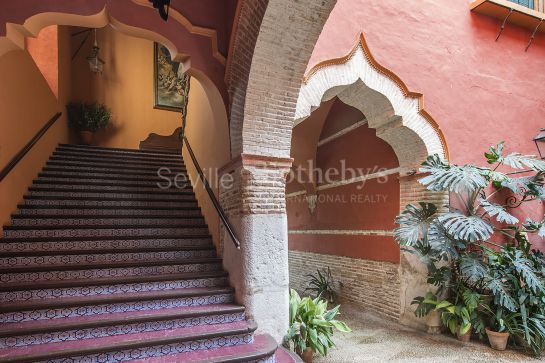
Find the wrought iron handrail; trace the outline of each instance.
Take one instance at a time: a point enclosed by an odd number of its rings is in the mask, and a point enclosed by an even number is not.
[[[54,116],[52,116],[49,120],[34,136],[10,161],[0,172],[0,183],[11,171],[24,157],[42,137],[55,122],[59,119],[62,114],[61,112],[57,112]]]
[[[216,197],[198,162],[189,142],[183,131],[182,130],[181,137],[183,142],[182,147],[185,145],[187,146],[187,150],[190,156],[200,178],[209,196],[220,219],[225,227],[233,242],[236,248],[240,250],[240,244],[239,240],[236,235],[233,227],[227,217],[224,211]]]

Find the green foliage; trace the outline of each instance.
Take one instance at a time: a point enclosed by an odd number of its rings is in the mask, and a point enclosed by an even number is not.
[[[528,218],[523,224],[510,211],[526,202],[537,199],[545,200],[545,161],[517,153],[504,154],[504,142],[490,148],[485,154],[486,162],[493,167],[481,167],[470,165],[457,166],[444,161],[437,155],[429,156],[420,171],[428,174],[419,181],[430,190],[448,192],[462,202],[460,207],[441,210],[433,204],[424,202],[408,205],[396,219],[399,226],[393,234],[403,249],[419,256],[428,269],[427,282],[435,287],[436,292],[414,298],[413,303],[417,304],[416,315],[423,316],[435,309],[441,311],[442,323],[454,333],[462,333],[472,327],[474,332],[482,336],[486,326],[519,335],[537,356],[545,349],[545,258],[541,252],[533,251],[526,235],[532,233],[545,238],[545,216],[539,223]],[[517,204],[499,204],[492,199],[499,191],[508,191],[517,199]],[[532,175],[510,179],[509,173],[496,171],[500,167],[518,169],[529,169]],[[503,236],[504,243],[499,245],[491,241],[493,236]],[[489,294],[491,302],[484,303],[483,298]],[[446,293],[448,298],[444,300],[436,298]]]
[[[336,346],[331,339],[335,330],[342,332],[351,332],[351,329],[343,322],[334,319],[339,313],[340,304],[328,311],[326,301],[319,298],[313,299],[309,297],[301,298],[297,292],[291,289],[289,299],[289,322],[290,326],[284,340],[286,344],[293,343],[294,350],[302,352],[309,348],[323,356],[327,355],[329,349]]]
[[[71,102],[66,106],[68,115],[69,126],[79,131],[88,131],[95,132],[106,127],[111,119],[111,111],[104,105],[96,103],[91,103]]]
[[[309,287],[304,290],[306,291],[311,291],[314,295],[315,298],[322,298],[326,299],[329,303],[334,303],[335,301],[336,294],[334,290],[334,280],[329,267],[323,271],[317,270],[316,275],[310,274],[306,276],[310,278]]]

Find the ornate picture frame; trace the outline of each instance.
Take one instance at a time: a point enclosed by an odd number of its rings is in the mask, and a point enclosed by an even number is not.
[[[160,44],[154,42],[154,109],[160,109],[185,113],[187,107],[189,92],[190,80],[189,76],[181,72],[181,67],[179,62],[172,62],[170,54],[167,48]]]

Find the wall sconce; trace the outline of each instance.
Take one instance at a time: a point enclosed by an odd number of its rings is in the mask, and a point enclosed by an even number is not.
[[[538,150],[539,155],[541,159],[545,159],[545,128],[541,128],[538,134],[534,137],[533,141],[534,141]]]
[[[97,44],[96,33],[96,29],[94,29],[95,34],[95,38],[93,47],[90,55],[86,58],[89,64],[91,71],[95,73],[102,73],[103,69],[103,65],[106,63],[99,57],[99,51],[100,49]]]

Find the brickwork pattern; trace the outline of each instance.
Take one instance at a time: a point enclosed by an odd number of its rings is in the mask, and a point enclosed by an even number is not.
[[[289,254],[290,287],[302,292],[307,286],[309,279],[306,275],[313,273],[318,269],[325,269],[329,266],[336,282],[343,286],[337,286],[340,302],[350,302],[375,312],[389,319],[398,320],[400,316],[400,290],[399,265],[387,262],[376,261],[298,251],[291,250]]]

